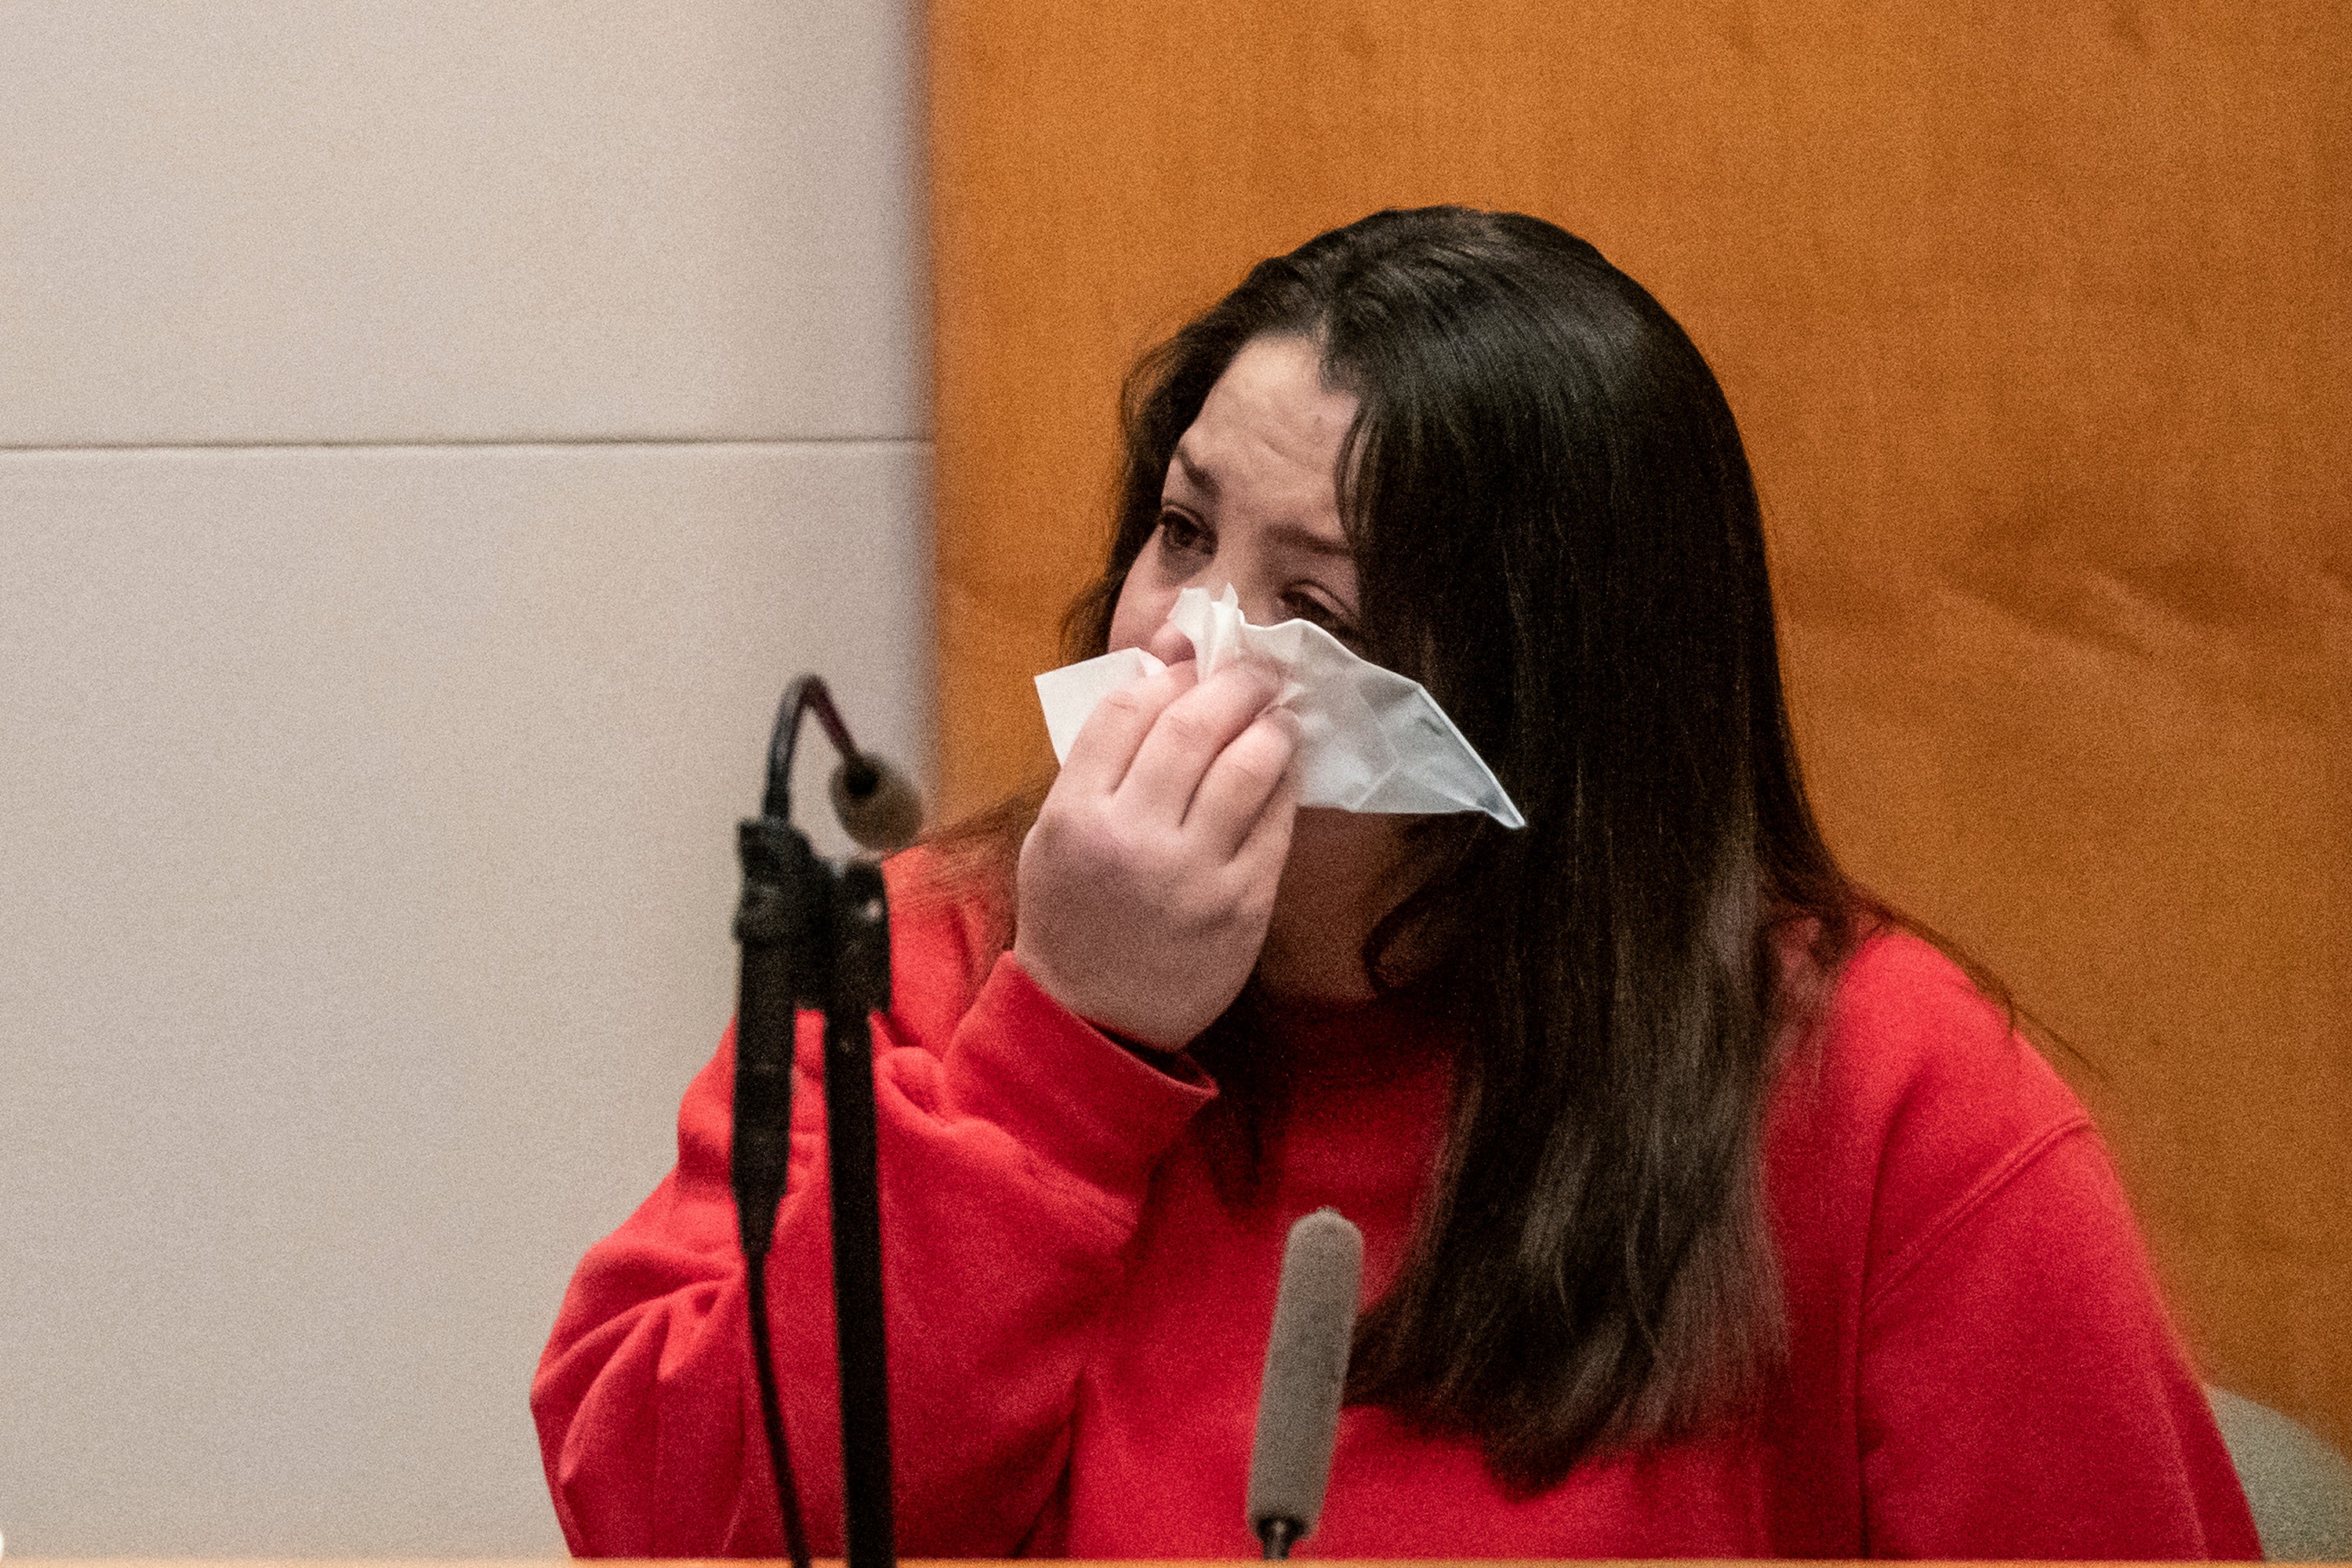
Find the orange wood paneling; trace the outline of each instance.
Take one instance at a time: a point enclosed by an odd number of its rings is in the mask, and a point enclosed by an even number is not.
[[[1712,357],[1747,433],[1769,511],[1796,716],[1832,840],[1865,880],[1976,950],[2096,1068],[2058,1058],[2098,1112],[2135,1194],[2184,1326],[2210,1374],[2352,1443],[2352,354],[2347,354],[2351,13],[2327,0],[2264,5],[1685,0],[1040,5],[1016,0],[934,0],[930,31],[943,778],[951,809],[983,803],[1047,760],[1027,678],[1054,662],[1052,624],[1103,539],[1118,379],[1136,351],[1234,282],[1248,262],[1376,207],[1444,200],[1531,210],[1584,235],[1659,295]]]

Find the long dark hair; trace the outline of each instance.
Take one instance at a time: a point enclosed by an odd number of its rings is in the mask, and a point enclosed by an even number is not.
[[[1073,656],[1101,652],[1122,581],[1154,530],[1173,447],[1240,347],[1264,334],[1298,334],[1319,344],[1326,379],[1360,400],[1338,474],[1369,658],[1422,679],[1504,782],[1528,822],[1516,834],[1478,817],[1433,818],[1415,830],[1428,875],[1374,932],[1365,958],[1377,985],[1436,975],[1464,1026],[1449,1138],[1402,1277],[1360,1322],[1349,1392],[1432,1428],[1475,1434],[1498,1478],[1523,1490],[1550,1486],[1588,1454],[1683,1436],[1751,1409],[1781,1347],[1780,1298],[1759,1191],[1762,1108],[1779,1055],[1875,909],[1840,873],[1806,803],[1785,710],[1758,497],[1730,409],[1700,353],[1655,300],[1584,242],[1536,217],[1442,207],[1379,213],[1267,261],[1137,367],[1124,398],[1125,465],[1109,562],[1066,623]]]

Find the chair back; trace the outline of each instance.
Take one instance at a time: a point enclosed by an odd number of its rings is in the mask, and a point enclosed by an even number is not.
[[[2207,1394],[2255,1521],[2266,1561],[2352,1561],[2352,1464],[2312,1432],[2281,1413],[2223,1389],[2208,1387]]]

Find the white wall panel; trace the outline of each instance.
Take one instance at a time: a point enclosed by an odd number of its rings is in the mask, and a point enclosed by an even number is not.
[[[732,824],[756,807],[766,732],[782,681],[805,664],[824,668],[870,742],[919,762],[929,737],[925,447],[889,444],[0,454],[0,1523],[13,1554],[529,1554],[558,1549],[525,1405],[528,1378],[572,1263],[642,1197],[671,1159],[674,1104],[732,1006]]]
[[[199,5],[127,0],[6,0],[0,24],[0,447],[640,437],[899,437],[926,429],[914,16],[900,4],[512,0],[240,0]]]

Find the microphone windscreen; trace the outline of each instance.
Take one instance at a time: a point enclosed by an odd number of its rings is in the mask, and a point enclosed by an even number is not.
[[[1300,1218],[1288,1234],[1268,1349],[1252,1455],[1247,1506],[1248,1525],[1263,1539],[1267,1521],[1287,1521],[1302,1537],[1316,1526],[1328,1483],[1360,1292],[1363,1246],[1359,1229],[1328,1206]]]
[[[863,848],[881,855],[913,844],[922,826],[922,809],[919,793],[900,771],[879,757],[868,753],[842,763],[832,775],[829,794],[836,815],[850,839]]]

